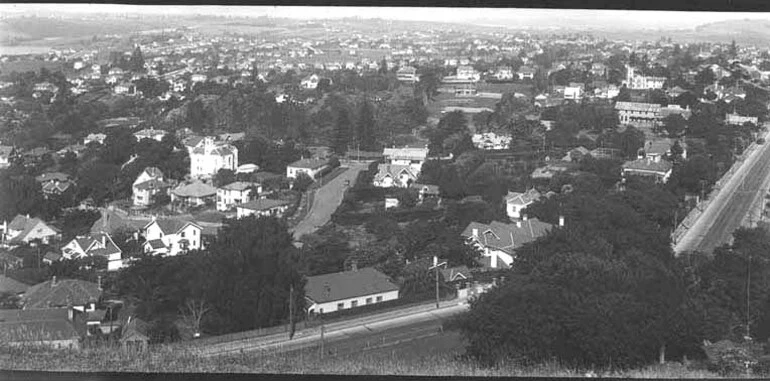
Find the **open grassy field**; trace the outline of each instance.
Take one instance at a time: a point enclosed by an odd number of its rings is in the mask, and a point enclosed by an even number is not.
[[[466,376],[580,377],[585,375],[588,370],[572,368],[553,363],[527,367],[514,364],[502,364],[497,367],[484,367],[470,360],[462,359],[451,353],[443,354],[426,353],[416,357],[407,348],[396,348],[378,353],[367,353],[355,356],[321,358],[317,353],[286,354],[252,353],[206,359],[184,350],[160,347],[144,353],[127,352],[116,348],[108,349],[104,348],[83,350],[79,352],[72,352],[48,350],[24,350],[3,348],[0,352],[0,370],[28,370],[69,372],[117,372],[242,373],[336,374],[354,374],[367,375],[378,374],[440,376]],[[691,369],[677,362],[625,371],[593,370],[598,377],[636,378],[718,378],[718,375],[704,370]]]
[[[21,60],[13,62],[8,62],[0,63],[0,74],[5,75],[13,72],[17,72],[21,73],[31,71],[39,72],[41,68],[45,68],[53,72],[60,70],[63,66],[61,62],[55,62],[36,60]],[[4,52],[0,49],[0,55]]]

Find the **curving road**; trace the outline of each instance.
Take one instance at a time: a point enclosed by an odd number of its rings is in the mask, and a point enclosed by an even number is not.
[[[740,226],[758,197],[762,197],[766,192],[767,185],[770,180],[770,143],[765,143],[752,152],[730,180],[719,192],[690,230],[676,243],[675,252],[697,251],[710,254],[717,246],[731,242],[733,232]],[[765,140],[770,140],[770,130],[765,135]]]
[[[328,222],[335,211],[342,201],[346,187],[346,181],[349,181],[351,187],[353,186],[360,172],[367,169],[369,163],[355,163],[349,165],[349,169],[344,172],[319,188],[315,192],[313,203],[305,218],[301,221],[291,230],[296,241],[304,235],[313,232]]]

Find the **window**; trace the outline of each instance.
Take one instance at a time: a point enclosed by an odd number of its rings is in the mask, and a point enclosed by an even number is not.
[[[185,232],[182,232],[181,234],[181,238],[185,238]]]
[[[351,301],[351,308],[353,308],[357,307],[358,303],[358,302],[354,300],[355,301]]]
[[[319,311],[321,314],[324,312],[323,308],[320,308]]]
[[[377,296],[376,299],[377,302],[382,302],[383,298],[382,296]]]
[[[338,303],[337,305],[337,309],[340,310],[344,309],[344,302],[342,303]]]
[[[370,297],[371,298],[366,298],[366,304],[369,305],[367,304],[372,304],[372,298]]]

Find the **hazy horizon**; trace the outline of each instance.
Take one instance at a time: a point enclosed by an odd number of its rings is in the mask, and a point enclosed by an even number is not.
[[[770,21],[770,13],[757,13],[743,12],[739,13],[713,12],[596,10],[525,9],[505,8],[470,8],[368,7],[256,6],[184,6],[101,4],[1,4],[0,14],[11,15],[45,13],[76,15],[101,13],[159,15],[163,14],[188,15],[198,14],[216,16],[253,17],[266,16],[270,17],[312,20],[317,19],[334,19],[356,17],[403,21],[416,21],[462,23],[480,25],[496,25],[505,26],[509,23],[522,26],[601,26],[606,27],[652,29],[691,29],[699,25],[713,22],[745,19]]]

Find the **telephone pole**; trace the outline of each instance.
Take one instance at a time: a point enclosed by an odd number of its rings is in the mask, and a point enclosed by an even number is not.
[[[290,330],[289,337],[290,341],[293,338],[295,325],[294,324],[294,316],[293,318],[294,310],[294,291],[293,284],[291,284],[290,287],[289,313],[289,325],[290,323],[289,330]]]
[[[439,309],[440,296],[439,291],[439,268],[440,266],[444,266],[448,263],[447,262],[443,262],[439,263],[438,260],[437,256],[433,256],[433,266],[430,267],[429,270],[435,269],[435,280],[436,302],[436,308]]]

